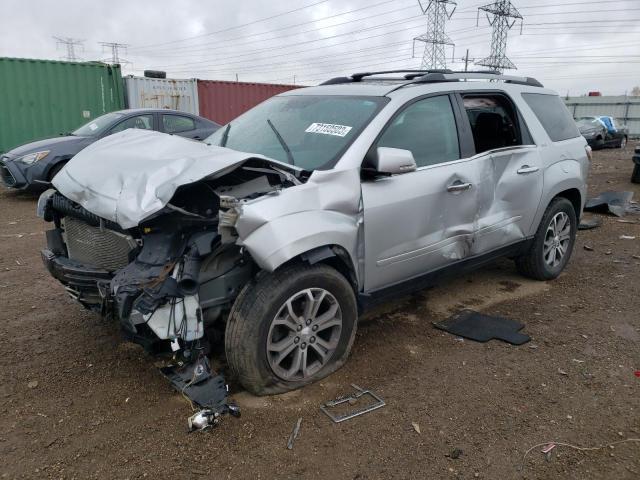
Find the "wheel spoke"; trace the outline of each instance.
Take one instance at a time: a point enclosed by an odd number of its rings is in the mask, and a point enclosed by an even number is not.
[[[287,358],[295,349],[294,355],[295,357],[295,352],[296,352],[300,349],[297,349],[297,345],[293,344],[287,346],[284,350],[280,352],[275,360],[276,365],[280,365],[285,358]]]
[[[552,266],[556,265],[555,264],[556,249],[554,248],[552,248],[549,253],[547,262]]]
[[[560,261],[563,257],[565,252],[565,249],[562,244],[559,244],[557,248],[558,254],[558,258]]]
[[[310,344],[310,348],[314,348],[312,349],[317,353],[320,358],[320,362],[323,364],[325,363],[329,355],[329,351],[316,343],[312,344]]]
[[[290,330],[295,332],[298,325],[296,321],[287,314],[288,315],[283,318],[277,318],[273,321],[273,325],[276,326],[282,326],[286,327]]]
[[[318,325],[317,332],[321,332],[330,328],[334,327],[339,326],[342,324],[341,320],[337,318],[333,318],[323,323]]]
[[[335,319],[339,309],[339,305],[337,303],[333,303],[326,312],[321,315],[317,317],[313,323],[315,325],[320,329],[323,325],[332,320]]]
[[[305,314],[304,312],[305,320],[309,319],[313,320],[317,315],[319,309],[325,297],[327,292],[323,290],[318,292],[315,295],[310,288],[307,292],[307,296],[305,306]]]
[[[292,296],[286,303],[287,310],[289,315],[295,322],[299,323],[305,320],[301,318],[295,313],[292,302],[294,298]]]
[[[559,216],[560,220],[557,226],[557,229],[556,233],[559,234],[564,230],[566,225],[568,221],[568,217],[563,213]]]
[[[294,345],[295,345],[294,338],[295,340],[295,335],[289,335],[289,336],[277,342],[269,342],[268,346],[268,350],[274,352],[281,352],[286,349],[291,350],[287,348]]]
[[[290,378],[300,371],[302,363],[302,350],[299,348],[297,348],[294,353],[291,366],[286,372],[285,377]]]
[[[302,349],[300,350],[301,354],[301,358],[300,361],[302,372],[303,377],[305,377],[305,378],[309,376],[308,363],[308,349]]]
[[[322,338],[318,337],[316,341],[316,345],[320,346],[320,347],[325,349],[328,351],[330,351],[336,348],[338,343],[338,339],[331,341],[326,341]]]

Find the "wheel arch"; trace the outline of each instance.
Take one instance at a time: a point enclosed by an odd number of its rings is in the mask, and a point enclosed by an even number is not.
[[[580,218],[582,210],[582,201],[583,203],[582,195],[579,189],[575,188],[571,188],[558,192],[551,200],[551,201],[556,198],[565,198],[571,202],[574,208],[576,214],[576,218]]]

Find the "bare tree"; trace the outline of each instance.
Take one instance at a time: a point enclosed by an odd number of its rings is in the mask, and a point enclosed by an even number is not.
[[[640,96],[640,86],[635,86],[631,91],[631,96]]]

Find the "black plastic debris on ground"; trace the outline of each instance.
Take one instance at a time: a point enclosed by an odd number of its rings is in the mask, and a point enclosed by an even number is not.
[[[630,203],[633,196],[633,192],[625,191],[620,192],[614,191],[607,191],[594,198],[588,200],[585,205],[584,210],[585,211],[600,213],[609,213],[622,218],[630,208]]]
[[[522,345],[530,340],[530,336],[518,332],[525,326],[523,324],[514,320],[501,317],[485,315],[479,313],[471,310],[462,310],[443,322],[434,322],[435,327],[457,336],[480,342],[486,342],[492,339],[499,339],[514,345]]]
[[[596,228],[602,225],[602,223],[601,219],[596,217],[591,217],[593,218],[583,219],[581,220],[579,226],[578,224],[578,229],[581,230],[587,230]]]
[[[196,405],[202,408],[212,409],[221,413],[227,413],[228,408],[227,401],[227,387],[223,375],[213,375],[208,360],[205,356],[202,356],[194,362],[181,366],[174,365],[161,368],[160,370],[164,376],[168,378],[174,388],[178,391],[182,393]]]

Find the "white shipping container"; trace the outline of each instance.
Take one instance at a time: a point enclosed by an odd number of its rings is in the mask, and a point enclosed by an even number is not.
[[[198,88],[196,79],[170,79],[139,77],[131,75],[124,78],[125,94],[125,100],[128,108],[163,108],[172,109],[189,113],[199,115]]]

